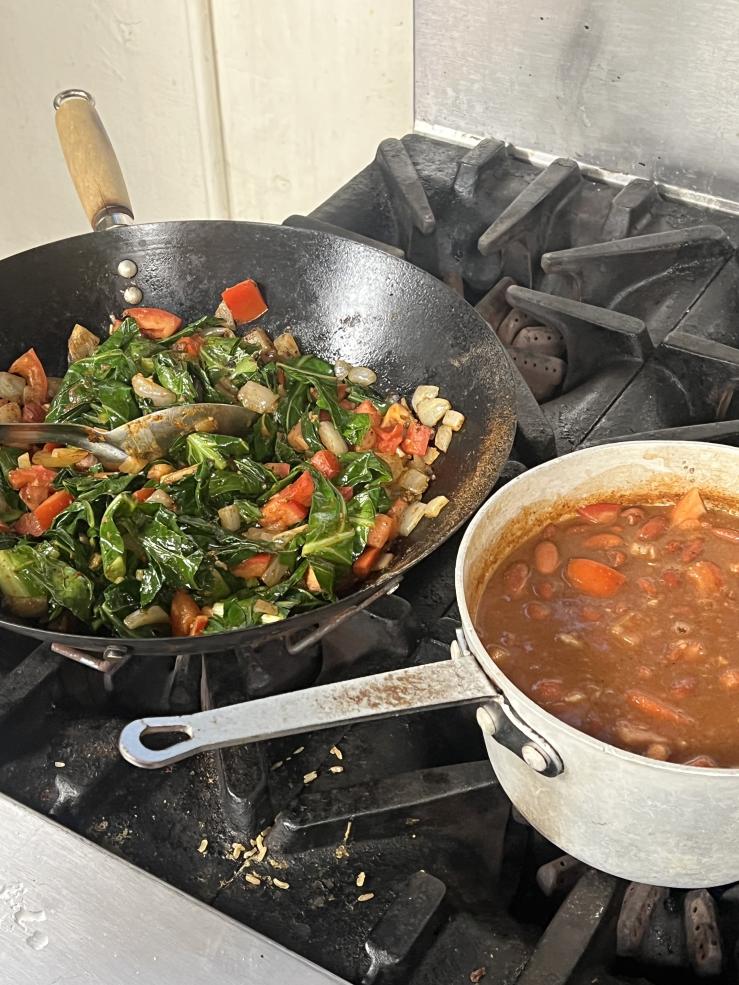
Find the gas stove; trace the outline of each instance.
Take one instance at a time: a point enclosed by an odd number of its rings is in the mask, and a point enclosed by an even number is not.
[[[409,575],[398,592],[361,613],[292,661],[275,660],[273,650],[124,662],[113,652],[95,669],[18,637],[3,635],[0,650],[0,792],[353,984],[614,985],[737,980],[739,886],[687,892],[624,883],[575,861],[544,841],[512,808],[489,765],[473,710],[454,709],[341,728],[207,754],[159,772],[139,771],[120,760],[115,741],[124,722],[144,714],[179,713],[445,658],[457,627],[453,580],[457,536]],[[591,178],[569,159],[538,167],[492,137],[470,149],[415,134],[380,144],[375,161],[309,216],[290,216],[288,224],[331,229],[400,255],[435,274],[474,304],[508,350],[517,376],[519,430],[500,484],[539,462],[587,444],[645,434],[738,443],[739,413],[739,216],[664,197],[652,182],[636,178],[622,188]]]

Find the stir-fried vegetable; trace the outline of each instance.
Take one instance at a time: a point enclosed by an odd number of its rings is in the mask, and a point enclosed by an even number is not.
[[[259,326],[239,336],[235,327],[255,320],[268,310],[256,282],[246,280],[224,291],[217,317],[205,317],[185,327],[180,316],[160,308],[127,308],[104,341],[78,324],[69,339],[69,367],[62,381],[50,380],[33,348],[14,361],[8,373],[0,373],[0,415],[6,420],[44,420],[112,428],[160,408],[202,401],[241,404],[253,412],[254,422],[247,438],[201,432],[181,436],[164,459],[139,472],[107,473],[88,452],[54,445],[24,449],[0,448],[0,591],[5,607],[17,615],[69,629],[133,637],[201,635],[268,623],[331,601],[355,583],[392,564],[394,538],[409,534],[425,516],[436,517],[448,502],[443,496],[420,502],[433,477],[429,452],[438,453],[440,431],[458,431],[464,420],[433,387],[418,387],[411,404],[387,401],[372,389],[377,377],[371,369],[303,354],[289,330],[273,339]]]

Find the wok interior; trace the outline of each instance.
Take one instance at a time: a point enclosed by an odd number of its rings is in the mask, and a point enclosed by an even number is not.
[[[32,344],[51,375],[65,373],[67,339],[75,322],[106,335],[112,314],[123,309],[122,292],[129,282],[117,275],[119,261],[131,258],[139,267],[135,282],[143,292],[142,304],[166,308],[189,320],[214,311],[224,288],[249,276],[261,285],[270,310],[258,323],[273,335],[290,329],[303,350],[333,362],[338,358],[376,370],[380,392],[411,394],[419,384],[434,384],[467,421],[437,464],[433,495],[446,495],[451,502],[438,518],[426,520],[402,542],[386,579],[426,556],[459,527],[490,491],[511,446],[515,424],[510,368],[504,351],[486,324],[461,298],[431,276],[380,251],[324,233],[251,223],[206,221],[165,223],[126,227],[49,244],[0,262],[0,337],[5,365]],[[317,621],[315,613],[286,620],[291,625]]]

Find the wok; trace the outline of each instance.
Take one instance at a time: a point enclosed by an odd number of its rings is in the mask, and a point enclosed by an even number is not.
[[[492,331],[470,305],[432,276],[378,249],[323,232],[238,221],[182,221],[134,225],[128,195],[112,149],[89,94],[73,90],[56,97],[57,127],[69,169],[95,232],[41,246],[0,261],[0,343],[5,364],[33,345],[50,375],[64,375],[67,338],[75,322],[106,333],[111,313],[126,307],[121,294],[132,282],[118,274],[119,262],[132,259],[139,271],[134,277],[144,305],[167,308],[188,320],[216,309],[222,288],[251,276],[261,285],[270,310],[258,323],[273,335],[291,329],[304,352],[314,353],[333,363],[338,357],[376,370],[380,391],[410,394],[418,384],[436,384],[467,421],[437,465],[433,495],[445,494],[451,502],[437,519],[424,521],[402,542],[391,567],[350,595],[327,606],[272,625],[195,638],[126,639],[129,653],[156,654],[201,653],[255,645],[282,635],[293,650],[302,648],[355,611],[396,587],[401,576],[440,545],[465,522],[490,491],[509,452],[516,426],[509,359]],[[2,614],[0,627],[77,649],[102,652],[114,642],[111,638],[59,633]]]

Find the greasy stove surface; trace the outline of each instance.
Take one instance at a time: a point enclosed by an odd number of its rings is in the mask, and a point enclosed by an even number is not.
[[[397,595],[358,615],[309,652],[290,658],[278,650],[187,659],[114,662],[105,675],[9,635],[0,639],[0,790],[352,982],[451,985],[483,981],[485,985],[599,985],[738,980],[739,892],[735,886],[689,893],[625,884],[579,864],[545,842],[513,812],[488,763],[472,709],[447,710],[301,736],[205,755],[159,772],[139,771],[120,760],[115,743],[122,724],[145,713],[186,711],[445,657],[457,623],[452,578],[458,536],[411,573]],[[290,217],[291,224],[332,224],[403,253],[466,295],[501,338],[519,371],[520,429],[501,483],[537,462],[591,441],[679,427],[681,435],[736,442],[739,369],[739,274],[735,257],[739,219],[664,200],[650,183],[637,179],[621,190],[583,178],[574,162],[559,161],[544,170],[510,157],[504,145],[491,138],[473,150],[412,136],[382,143],[376,161],[309,217]]]

